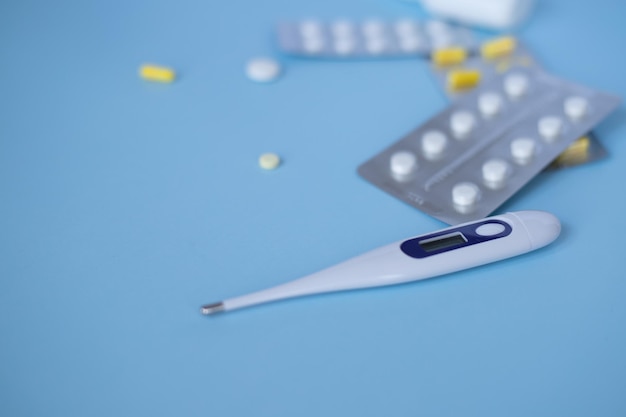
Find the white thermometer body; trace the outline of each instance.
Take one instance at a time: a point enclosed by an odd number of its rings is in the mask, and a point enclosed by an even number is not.
[[[321,271],[281,285],[242,296],[203,306],[201,310],[203,314],[212,314],[288,298],[329,292],[396,284],[435,277],[516,256],[542,247],[554,241],[560,233],[561,228],[559,220],[551,214],[543,211],[520,211],[491,217],[443,229],[390,244],[371,251]]]

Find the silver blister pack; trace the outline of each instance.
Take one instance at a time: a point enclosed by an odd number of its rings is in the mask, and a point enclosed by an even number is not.
[[[456,224],[486,217],[548,165],[574,141],[590,130],[616,108],[620,101],[618,97],[560,79],[535,68],[518,68],[485,82],[481,88],[458,98],[453,104],[360,166],[357,171],[365,179],[392,195],[449,224]]]
[[[451,91],[448,87],[448,75],[451,71],[460,70],[475,70],[480,72],[481,80],[475,88],[479,88],[482,84],[495,77],[499,77],[502,73],[521,68],[529,68],[542,69],[541,65],[525,44],[518,39],[515,39],[515,48],[508,54],[494,58],[483,58],[480,53],[470,54],[462,64],[447,66],[439,66],[431,62],[429,66],[436,83],[448,98],[454,100],[474,90],[470,89],[457,91]],[[589,132],[571,145],[571,149],[567,148],[563,155],[556,158],[546,169],[551,170],[566,168],[600,160],[607,156],[606,150],[593,132]]]
[[[456,46],[472,49],[476,46],[472,33],[466,28],[435,20],[421,22],[414,19],[403,19],[391,20],[372,19],[363,21],[345,20],[337,20],[326,22],[315,20],[308,20],[278,23],[277,36],[280,49],[285,53],[301,57],[335,59],[415,57],[421,55],[429,55],[433,49]]]

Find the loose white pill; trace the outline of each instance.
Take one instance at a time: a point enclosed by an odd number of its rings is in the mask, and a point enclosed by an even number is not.
[[[556,116],[546,116],[541,118],[538,122],[538,129],[539,133],[542,137],[548,141],[553,141],[560,135],[563,125],[562,119]]]
[[[480,95],[478,99],[478,106],[481,113],[485,118],[489,118],[494,116],[500,112],[502,107],[503,103],[502,97],[498,94],[493,92],[487,92]]]
[[[419,27],[416,21],[409,19],[403,19],[395,22],[394,28],[396,32],[399,37],[416,36],[419,32]]]
[[[281,161],[279,155],[272,153],[263,153],[259,158],[259,166],[264,169],[269,170],[275,169],[279,166]]]
[[[344,20],[334,22],[331,26],[331,31],[335,37],[352,37],[354,34],[354,25],[350,21]]]
[[[473,114],[468,111],[457,111],[452,114],[450,118],[450,127],[453,133],[456,138],[461,139],[467,136],[474,128],[476,124],[476,120]]]
[[[362,28],[363,34],[367,37],[373,37],[380,36],[384,34],[385,26],[381,21],[375,20],[369,20],[363,23]]]
[[[320,37],[312,37],[308,38],[304,38],[302,44],[304,49],[307,53],[314,54],[320,53],[324,48],[324,40]]]
[[[445,134],[440,131],[432,130],[433,131],[428,131],[423,134],[421,143],[422,149],[424,156],[428,159],[436,159],[442,155],[447,145],[448,140]]]
[[[246,73],[249,79],[258,82],[271,82],[278,78],[281,72],[280,64],[276,61],[270,58],[256,58],[248,61],[246,68]]]
[[[416,170],[418,166],[417,157],[412,152],[404,151],[400,151],[393,154],[390,159],[390,168],[393,175],[397,177],[404,178],[408,176]]]
[[[480,190],[478,186],[473,183],[469,182],[462,182],[455,185],[452,190],[452,197],[454,205],[463,210],[470,208],[475,205],[478,200],[480,196]]]
[[[482,173],[485,184],[491,188],[500,188],[503,186],[510,171],[510,165],[504,160],[495,158],[489,160],[483,164],[482,169]]]
[[[511,142],[510,147],[511,154],[513,158],[518,164],[523,165],[527,164],[534,156],[536,147],[536,143],[533,139],[529,138],[517,138]]]
[[[504,89],[506,93],[510,98],[515,99],[522,97],[527,91],[529,86],[529,82],[528,77],[524,74],[518,73],[514,73],[506,76],[504,80]]]
[[[322,34],[322,26],[320,22],[313,20],[308,20],[301,23],[299,28],[300,34],[304,37],[320,37]]]
[[[350,38],[337,38],[334,44],[334,48],[337,53],[342,55],[346,55],[354,52],[356,45],[354,39]]]
[[[573,96],[567,98],[564,103],[564,112],[570,119],[574,120],[578,120],[582,118],[587,114],[589,105],[588,101],[584,98],[579,96]]]

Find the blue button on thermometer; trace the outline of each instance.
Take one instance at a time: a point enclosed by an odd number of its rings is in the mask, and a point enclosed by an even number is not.
[[[202,306],[201,312],[206,315],[252,306],[258,304],[289,298],[322,293],[403,283],[430,278],[482,265],[522,254],[548,245],[559,236],[561,228],[559,220],[551,214],[543,211],[519,211],[491,217],[451,227],[384,246],[321,271],[281,285],[249,294]]]

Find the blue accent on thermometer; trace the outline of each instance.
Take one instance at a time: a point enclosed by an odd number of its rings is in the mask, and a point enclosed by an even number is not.
[[[548,245],[559,236],[561,229],[559,220],[551,214],[543,211],[518,211],[454,226],[387,245],[311,275],[268,289],[202,306],[201,313],[208,315],[283,299],[322,293],[397,284],[430,278],[478,266],[519,255]]]
[[[503,221],[492,219],[442,231],[404,241],[399,248],[406,254],[414,258],[423,258],[434,255],[468,246],[482,243],[487,241],[504,237],[510,234],[512,230],[511,226]],[[495,231],[491,233],[480,233],[481,230]]]

